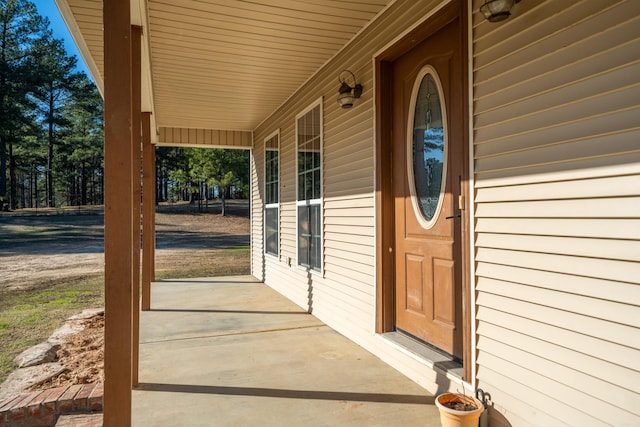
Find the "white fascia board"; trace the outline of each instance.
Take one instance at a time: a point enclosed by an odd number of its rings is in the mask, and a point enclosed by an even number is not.
[[[79,51],[88,68],[101,95],[104,97],[104,81],[95,62],[92,57],[69,5],[67,0],[55,0],[56,5]]]

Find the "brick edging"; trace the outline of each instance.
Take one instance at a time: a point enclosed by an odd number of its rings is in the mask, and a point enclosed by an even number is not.
[[[27,426],[40,427],[54,426],[59,415],[63,413],[78,412],[99,412],[103,410],[103,397],[104,389],[102,383],[92,383],[60,387],[41,391],[29,392],[0,401],[0,427],[20,427]]]

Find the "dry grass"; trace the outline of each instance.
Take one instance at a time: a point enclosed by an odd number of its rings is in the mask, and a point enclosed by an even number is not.
[[[44,340],[70,316],[87,308],[103,307],[104,303],[104,283],[102,273],[104,259],[101,249],[103,228],[101,215],[70,215],[67,211],[65,215],[37,216],[0,215],[0,277],[4,277],[0,285],[0,384],[13,369],[13,358],[25,349]],[[162,206],[156,218],[157,236],[156,268],[157,279],[243,275],[249,273],[249,232],[248,207],[245,203],[232,203],[230,217],[221,217],[215,205],[206,213],[199,213],[188,205]]]
[[[55,329],[61,325],[66,318],[86,308],[103,306],[103,281],[101,277],[95,277],[84,280],[75,280],[37,289],[16,290],[0,292],[0,384],[14,369],[13,358],[27,348],[47,339]]]

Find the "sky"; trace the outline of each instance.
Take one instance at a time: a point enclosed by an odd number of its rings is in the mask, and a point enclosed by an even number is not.
[[[48,17],[50,21],[52,30],[55,38],[63,40],[66,51],[69,55],[76,56],[77,60],[77,70],[85,72],[90,79],[93,80],[85,63],[71,36],[63,19],[59,12],[54,0],[33,0],[37,8],[40,15]]]

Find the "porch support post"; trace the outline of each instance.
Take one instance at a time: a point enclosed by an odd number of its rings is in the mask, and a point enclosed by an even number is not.
[[[155,278],[155,234],[156,176],[155,146],[151,144],[151,112],[143,112],[142,117],[143,164],[143,248],[142,271],[142,310],[146,311],[150,309],[150,302],[151,283]]]
[[[140,308],[140,291],[141,213],[141,172],[142,162],[141,129],[141,49],[142,27],[138,26],[131,26],[131,55],[132,97],[132,157],[133,161],[132,170],[133,198],[132,221],[133,225],[132,242],[133,268],[133,280],[132,322],[133,326],[132,343],[132,387],[136,387],[138,383],[139,359],[139,330]]]
[[[133,189],[131,171],[133,166],[132,149],[132,101],[130,0],[103,0],[104,51],[104,91],[105,187],[105,243],[105,356],[104,369],[105,373],[103,426],[108,427],[126,427],[131,425],[132,375],[132,310],[133,298],[132,289],[133,281],[132,234]]]

